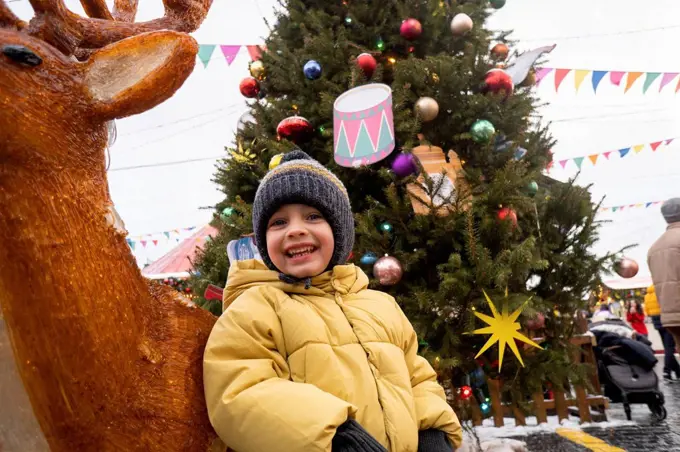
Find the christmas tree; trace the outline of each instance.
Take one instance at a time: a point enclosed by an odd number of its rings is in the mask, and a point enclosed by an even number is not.
[[[356,243],[351,263],[362,266],[371,278],[372,287],[393,294],[418,331],[424,353],[456,387],[462,385],[460,377],[481,371],[503,380],[516,401],[543,388],[545,382],[562,385],[566,378],[582,379],[584,370],[569,364],[569,339],[574,329],[574,313],[586,303],[586,296],[598,287],[600,272],[610,256],[596,257],[590,250],[597,237],[596,209],[586,189],[542,175],[551,162],[552,137],[536,120],[536,100],[532,93],[532,75],[524,73],[515,87],[506,65],[513,60],[507,33],[485,29],[485,20],[505,0],[429,0],[388,2],[289,0],[273,25],[261,58],[250,65],[251,76],[241,82],[241,93],[252,98],[250,118],[242,123],[227,157],[219,164],[215,178],[226,197],[216,208],[214,225],[221,231],[199,257],[192,282],[195,294],[202,294],[209,283],[224,287],[228,269],[227,243],[252,232],[250,209],[259,181],[282,154],[299,147],[337,174],[348,188],[356,218]],[[524,351],[524,368],[510,354],[499,372],[495,347],[474,359],[489,337],[465,334],[484,326],[473,313],[491,314],[483,291],[499,306],[506,304],[510,312],[526,304],[519,323],[543,332],[542,350]],[[334,104],[348,89],[369,87],[353,99],[363,108],[382,99],[377,83],[391,87],[393,128],[389,128],[388,104],[378,105],[367,113],[334,113]],[[214,300],[203,305],[219,315],[221,306]],[[378,124],[378,129],[350,123],[359,120]]]

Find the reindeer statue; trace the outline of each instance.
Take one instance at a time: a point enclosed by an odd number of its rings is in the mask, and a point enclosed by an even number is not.
[[[35,14],[28,24],[22,21],[0,0],[0,306],[0,334],[9,337],[14,357],[11,370],[2,362],[0,372],[19,376],[33,415],[51,451],[209,451],[221,447],[207,418],[202,385],[202,350],[216,318],[186,301],[173,290],[143,279],[121,232],[112,219],[105,166],[108,121],[146,111],[171,97],[193,70],[198,45],[186,32],[196,30],[207,14],[213,0],[164,0],[165,17],[148,22],[134,23],[138,0],[117,0],[111,13],[104,0],[80,0],[89,18],[69,12],[62,0],[29,0]],[[3,398],[0,411],[19,409]],[[0,349],[7,344],[0,335]]]

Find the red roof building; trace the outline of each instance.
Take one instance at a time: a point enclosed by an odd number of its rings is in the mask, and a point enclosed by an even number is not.
[[[205,226],[183,241],[169,252],[143,269],[142,274],[146,277],[151,279],[180,278],[189,277],[189,271],[193,268],[192,262],[194,262],[198,251],[203,248],[208,237],[217,235],[217,229],[209,225]]]

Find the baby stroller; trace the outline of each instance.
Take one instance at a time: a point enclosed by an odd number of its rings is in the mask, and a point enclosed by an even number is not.
[[[652,349],[645,343],[606,332],[600,332],[594,331],[597,337],[598,346],[594,349],[597,360],[600,380],[604,387],[604,395],[614,403],[623,403],[627,419],[631,420],[631,404],[647,404],[654,417],[658,420],[665,420],[667,412],[664,406],[665,401],[663,393],[659,389],[659,381],[654,369],[657,360],[654,356]]]

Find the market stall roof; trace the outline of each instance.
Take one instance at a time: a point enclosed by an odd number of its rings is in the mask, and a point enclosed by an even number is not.
[[[188,277],[197,253],[205,244],[207,238],[211,236],[216,236],[218,232],[216,228],[206,225],[179,244],[169,252],[143,269],[142,274],[146,277],[152,279],[163,279],[171,277],[179,278]]]
[[[652,285],[652,278],[649,276],[637,276],[639,277],[627,278],[629,279],[620,278],[605,280],[603,282],[606,286],[610,288],[615,290],[624,289],[629,289],[646,288]]]

